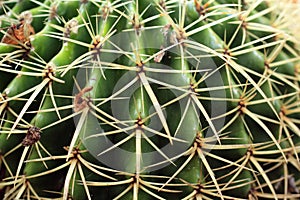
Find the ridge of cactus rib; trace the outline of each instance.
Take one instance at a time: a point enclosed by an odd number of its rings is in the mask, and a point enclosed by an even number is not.
[[[156,199],[276,199],[300,199],[300,95],[300,57],[299,38],[295,23],[300,17],[297,1],[253,0],[102,0],[18,0],[0,1],[0,131],[0,199],[17,199],[72,199],[76,200],[109,199],[139,200]]]

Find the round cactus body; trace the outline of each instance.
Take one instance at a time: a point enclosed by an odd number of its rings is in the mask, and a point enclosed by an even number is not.
[[[135,199],[300,199],[300,194],[300,73],[300,62],[299,37],[291,22],[299,11],[295,2],[260,0],[179,0],[23,0],[21,1],[0,1],[0,24],[1,28],[0,65],[0,199],[16,199]]]

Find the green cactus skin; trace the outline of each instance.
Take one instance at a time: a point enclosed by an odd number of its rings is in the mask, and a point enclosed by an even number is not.
[[[50,26],[50,22],[47,23],[49,24],[45,26],[43,30],[34,36],[31,43],[32,47],[34,50],[29,53],[30,54],[25,56],[31,59],[35,59],[36,51],[41,52],[37,55],[42,59],[49,62],[50,57],[58,53],[61,41],[56,40],[50,37],[45,37],[44,34],[49,33],[55,30]],[[46,83],[46,82],[43,76],[47,76],[47,66],[45,66],[46,70],[45,75],[25,75],[21,77],[16,77],[6,88],[3,93],[6,99],[12,98],[19,94],[20,94],[32,87],[37,86],[35,85]],[[1,134],[0,138],[1,148],[1,154],[6,154],[12,150],[21,143],[24,137],[19,134],[11,134],[9,131],[5,134]],[[17,118],[14,113],[20,113],[26,102],[18,100],[11,100],[7,105],[7,109],[9,109],[7,113],[6,121],[3,125],[3,130],[8,130],[13,127],[13,123]],[[39,64],[35,65],[26,67],[22,67],[21,73],[37,73],[40,72],[32,67],[40,67]],[[17,170],[18,162],[9,162],[9,167],[10,173],[15,173]],[[15,160],[19,160],[22,154],[18,149],[19,153],[11,153],[7,159]],[[40,43],[51,43],[54,45],[53,52],[50,51],[45,48],[38,45]],[[33,103],[29,109],[32,110],[38,109],[40,105],[33,102]],[[73,6],[69,3],[67,4],[63,3],[58,5],[67,8]],[[33,115],[25,116],[24,117],[25,120],[30,121]],[[21,96],[18,98],[29,98],[31,94],[26,94],[26,96]],[[38,95],[34,98],[37,100],[42,98]],[[42,94],[45,88],[41,88],[41,92]],[[21,81],[26,80],[25,84]],[[79,4],[75,2],[75,6]],[[51,20],[55,22],[55,19]],[[74,7],[74,2],[72,2]],[[70,16],[70,13],[67,14]]]
[[[288,12],[275,4],[280,1],[262,0],[186,0],[182,1],[168,0],[24,0],[0,3],[1,37],[10,31],[9,26],[19,28],[24,12],[33,17],[25,22],[34,28],[35,33],[22,41],[14,35],[19,44],[0,43],[0,199],[72,199],[77,200],[108,199],[141,200],[164,199],[300,199],[300,193],[300,98],[299,94],[300,51],[295,47],[300,43],[287,26]]]

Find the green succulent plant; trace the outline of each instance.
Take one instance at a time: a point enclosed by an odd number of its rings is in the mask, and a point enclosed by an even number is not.
[[[300,199],[300,164],[299,160],[300,146],[300,63],[299,41],[289,22],[291,9],[284,9],[285,2],[257,0],[48,0],[0,0],[0,22],[2,39],[0,46],[0,199],[143,199]]]

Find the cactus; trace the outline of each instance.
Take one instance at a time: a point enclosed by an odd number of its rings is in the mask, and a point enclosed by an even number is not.
[[[193,199],[300,199],[300,108],[299,79],[300,63],[299,38],[290,21],[295,19],[291,12],[297,12],[296,5],[292,11],[286,2],[263,0],[168,0],[24,0],[20,1],[1,1],[0,90],[0,198],[8,199]]]

